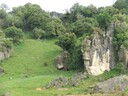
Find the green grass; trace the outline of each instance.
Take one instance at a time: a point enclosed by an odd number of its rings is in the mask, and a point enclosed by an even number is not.
[[[0,64],[4,67],[5,71],[5,74],[0,77],[0,95],[7,92],[10,92],[11,96],[59,96],[64,95],[77,94],[76,96],[79,94],[87,94],[89,91],[89,87],[92,87],[97,83],[103,80],[105,80],[117,75],[119,73],[114,70],[109,72],[105,72],[104,74],[94,77],[93,76],[88,78],[82,82],[81,83],[80,85],[76,87],[72,87],[66,86],[67,90],[58,90],[58,88],[44,89],[44,88],[47,83],[61,75],[68,77],[70,77],[76,72],[74,71],[60,71],[56,69],[55,64],[55,58],[62,52],[61,48],[55,45],[55,39],[49,40],[40,40],[42,41],[37,40],[27,39],[24,43],[18,46],[14,46],[13,51],[14,49],[13,56],[7,60],[5,60]],[[88,94],[87,96],[103,96],[103,94],[99,94],[93,95]],[[42,88],[42,90],[35,90],[38,88]],[[117,96],[115,95],[109,95],[112,96]]]
[[[74,73],[69,71],[70,72],[58,71],[55,67],[55,59],[61,52],[62,51],[61,48],[55,45],[55,40],[41,40],[43,41],[28,39],[22,44],[13,48],[14,52],[13,51],[13,56],[7,60],[6,59],[3,63],[2,61],[2,66],[3,66],[5,70],[5,74],[4,75],[0,77],[0,94],[6,92],[10,91],[12,95],[13,96],[32,96],[32,94],[34,94],[33,96],[39,96],[42,95],[37,93],[34,89],[38,87],[42,87],[48,83],[50,81],[60,75],[69,76],[70,76]]]

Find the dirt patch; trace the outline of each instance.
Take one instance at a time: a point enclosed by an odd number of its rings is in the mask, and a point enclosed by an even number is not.
[[[70,90],[67,88],[59,88],[56,90],[63,91]]]
[[[37,88],[34,90],[39,91],[45,90],[45,88]]]

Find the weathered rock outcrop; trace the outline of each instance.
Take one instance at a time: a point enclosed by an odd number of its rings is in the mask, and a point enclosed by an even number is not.
[[[66,51],[64,51],[61,55],[57,57],[56,61],[56,65],[57,69],[61,70],[62,69],[67,70],[68,69],[67,66],[68,60],[69,62],[70,54]]]
[[[82,51],[83,55],[84,63],[85,68],[88,74],[94,75],[98,75],[103,73],[103,72],[107,70],[108,71],[112,68],[113,68],[115,63],[114,60],[114,55],[113,40],[113,23],[110,28],[105,32],[97,32],[95,31],[92,35],[92,37],[85,38],[82,45]]]
[[[124,76],[121,76],[115,77],[100,83],[95,86],[93,90],[95,92],[112,92],[121,91],[125,91],[128,87],[128,76],[122,75]]]
[[[118,53],[119,58],[119,62],[121,62],[121,63],[125,64],[126,67],[128,67],[128,49],[123,45],[122,44]]]

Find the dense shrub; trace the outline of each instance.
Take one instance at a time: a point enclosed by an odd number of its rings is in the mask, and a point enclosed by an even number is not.
[[[8,47],[10,49],[12,47],[12,43],[9,38],[5,38],[5,35],[1,29],[0,30],[0,51],[3,51],[7,49]]]
[[[38,39],[42,38],[44,35],[44,31],[42,29],[34,28],[32,32],[33,32],[33,38]]]
[[[76,70],[83,71],[84,69],[84,62],[81,50],[81,45],[77,46],[76,45],[72,51],[71,57],[71,61],[69,65],[68,64],[69,71],[71,69],[72,70]]]
[[[1,44],[6,48],[12,48],[12,43],[10,39],[8,38],[4,38],[0,41],[4,44]]]
[[[5,34],[7,38],[11,38],[14,44],[18,44],[22,42],[23,42],[24,36],[24,35],[23,31],[19,28],[17,28],[13,26],[14,27],[9,27],[6,29],[5,30]]]
[[[58,41],[55,43],[62,48],[64,50],[69,52],[70,54],[70,49],[71,51],[74,47],[76,42],[76,35],[73,33],[66,33],[62,35],[61,34],[58,38]]]

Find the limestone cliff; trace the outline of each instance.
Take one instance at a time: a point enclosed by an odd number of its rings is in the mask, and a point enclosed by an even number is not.
[[[114,59],[114,55],[113,40],[113,30],[114,32],[113,28],[114,26],[112,23],[111,25],[107,31],[106,32],[100,31],[102,32],[96,32],[96,31],[91,35],[93,36],[84,39],[82,46],[82,50],[84,62],[84,65],[87,72],[88,73],[92,75],[97,75],[101,74],[105,71],[107,70],[108,71],[113,68],[115,64]]]

